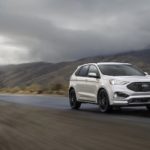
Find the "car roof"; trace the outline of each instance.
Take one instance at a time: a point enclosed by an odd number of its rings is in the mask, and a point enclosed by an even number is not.
[[[132,65],[130,63],[126,63],[114,62],[100,62],[96,64],[99,65]]]
[[[132,65],[130,63],[126,63],[114,62],[100,62],[96,63],[90,63],[79,65],[78,68],[86,65],[124,65],[122,64],[127,65]]]

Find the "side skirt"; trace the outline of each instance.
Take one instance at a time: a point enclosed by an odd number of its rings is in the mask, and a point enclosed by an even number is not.
[[[99,105],[97,104],[99,103],[95,102],[89,100],[85,100],[79,99],[78,101],[82,103],[94,104]]]

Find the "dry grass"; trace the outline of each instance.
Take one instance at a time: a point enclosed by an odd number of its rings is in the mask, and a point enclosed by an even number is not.
[[[52,94],[61,95],[65,95],[67,94],[68,86],[69,85],[65,85],[58,83],[54,84],[53,84],[46,87],[45,86],[41,86],[38,84],[31,84],[30,86],[18,87],[20,86],[14,87],[10,87],[0,88],[0,93],[12,93],[16,94],[14,93],[25,94]]]

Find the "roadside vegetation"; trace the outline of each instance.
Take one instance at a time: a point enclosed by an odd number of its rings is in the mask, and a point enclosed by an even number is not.
[[[0,88],[0,93],[12,93],[16,94],[14,93],[23,94],[50,94],[63,95],[67,95],[67,93],[68,85],[64,85],[60,83],[55,83],[57,84],[53,84],[48,86],[44,86],[37,84],[32,84],[28,86],[24,86],[20,87],[18,86],[14,87],[10,87]]]

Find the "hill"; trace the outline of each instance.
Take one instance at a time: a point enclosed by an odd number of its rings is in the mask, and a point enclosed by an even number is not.
[[[0,88],[4,88],[23,87],[34,85],[39,85],[45,87],[58,84],[64,85],[68,85],[69,78],[72,73],[78,65],[85,63],[96,62],[128,62],[133,64],[136,65],[141,68],[145,71],[150,73],[150,50],[148,49],[146,50],[138,51],[134,51],[112,55],[106,56],[99,56],[84,58],[79,60],[67,62],[54,63],[42,62],[31,63],[15,65],[10,65],[0,66]]]

